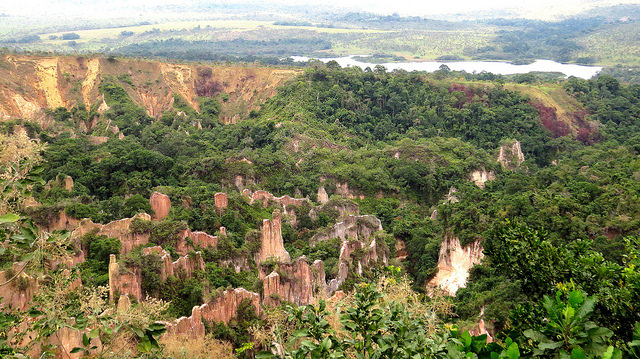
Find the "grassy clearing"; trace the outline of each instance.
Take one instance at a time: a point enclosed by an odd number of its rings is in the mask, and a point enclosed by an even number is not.
[[[578,43],[583,46],[583,50],[576,52],[576,57],[594,57],[598,64],[607,65],[623,64],[624,65],[640,65],[640,23],[626,23],[604,29],[585,36],[578,39]]]
[[[492,30],[483,29],[475,31],[464,30],[456,31],[410,31],[376,34],[361,35],[356,37],[341,37],[335,41],[332,49],[334,53],[343,54],[366,53],[381,53],[392,54],[414,60],[433,60],[444,55],[456,56],[462,59],[471,59],[472,54],[480,47],[489,46],[491,41],[495,36]]]
[[[268,29],[276,29],[298,31],[302,30],[333,34],[356,33],[370,34],[387,32],[382,30],[353,29],[341,28],[328,28],[309,26],[285,26],[275,25],[271,22],[267,21],[239,20],[217,20],[213,21],[192,21],[170,22],[156,24],[132,26],[72,31],[81,37],[75,41],[79,44],[100,41],[107,39],[116,39],[120,38],[123,31],[131,32],[135,35],[139,35],[147,32],[162,31],[160,32],[200,30],[207,28],[222,30],[244,31],[253,30],[257,30],[261,28]],[[68,41],[62,40],[50,40],[49,37],[52,36],[59,38],[66,32],[54,32],[39,35],[44,43],[48,43],[54,45],[63,45]]]

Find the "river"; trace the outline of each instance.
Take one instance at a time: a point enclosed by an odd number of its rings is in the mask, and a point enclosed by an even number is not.
[[[389,71],[400,69],[408,71],[423,71],[432,72],[437,70],[444,64],[454,71],[465,71],[471,73],[489,72],[502,75],[519,74],[533,72],[556,72],[563,73],[566,77],[573,76],[588,79],[596,75],[603,68],[599,66],[590,66],[571,64],[564,64],[549,60],[537,60],[530,64],[522,65],[516,65],[508,62],[492,61],[459,61],[443,62],[437,61],[407,62],[370,63],[359,61],[356,57],[367,55],[351,55],[351,56],[332,58],[318,58],[324,63],[334,60],[343,67],[356,66],[363,68],[370,67],[372,68],[377,65],[382,65]],[[290,56],[294,61],[303,62],[310,60],[310,57],[298,56]]]

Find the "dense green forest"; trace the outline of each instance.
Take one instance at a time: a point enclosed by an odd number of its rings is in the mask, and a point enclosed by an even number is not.
[[[597,121],[598,126],[579,129],[573,135],[561,136],[544,127],[538,110],[526,95],[505,89],[505,79],[479,81],[488,75],[468,75],[468,81],[458,84],[457,75],[444,70],[431,74],[340,67],[333,63],[308,68],[241,122],[224,125],[216,119],[225,94],[200,99],[199,114],[176,96],[173,109],[155,120],[126,95],[127,78],[105,78],[99,88],[110,108],[100,118],[118,126],[122,139],[98,126],[86,134],[69,131],[96,115],[96,109],[58,108],[49,113],[56,123],[46,130],[33,123],[18,120],[1,123],[3,136],[11,137],[16,125],[24,126],[30,136],[41,140],[41,165],[32,172],[43,180],[27,182],[40,205],[21,214],[43,226],[62,209],[69,216],[105,223],[150,211],[148,196],[159,188],[170,196],[174,205],[168,217],[160,222],[135,224],[151,234],[150,245],[160,244],[175,257],[176,234],[185,227],[214,234],[223,225],[230,234],[214,249],[203,250],[206,270],[189,279],[175,278],[163,283],[154,269],[161,265],[135,249],[124,261],[143,269],[143,292],[171,303],[161,311],[168,319],[184,316],[209,293],[233,286],[259,291],[257,266],[239,273],[217,264],[220,259],[255,254],[259,225],[276,207],[251,204],[232,186],[238,175],[254,187],[279,195],[309,197],[315,204],[318,188],[325,179],[328,192],[335,193],[335,183],[346,183],[357,196],[352,200],[332,196],[331,201],[357,204],[362,214],[375,214],[383,223],[386,244],[393,255],[396,240],[406,243],[407,260],[354,276],[340,288],[354,295],[353,302],[338,315],[324,304],[288,309],[293,340],[280,357],[305,358],[344,357],[354,353],[363,358],[474,357],[484,358],[529,356],[586,358],[638,357],[640,334],[640,104],[640,86],[623,84],[608,75],[589,80],[570,78],[562,86],[589,110],[586,120]],[[484,248],[484,260],[473,268],[468,284],[449,299],[429,298],[426,283],[436,274],[441,243],[446,236],[458,237],[463,246],[480,242]],[[310,237],[336,223],[338,214],[328,210],[311,219],[308,210],[298,210],[298,226],[283,224],[284,246],[292,255],[324,260],[328,278],[336,277],[340,243],[333,240],[311,247]],[[88,259],[77,268],[86,287],[106,285],[108,257],[120,251],[120,241],[88,234],[81,240],[88,249]],[[238,350],[256,338],[248,329],[256,324],[275,329],[275,324],[246,309],[231,324],[207,326],[210,336],[231,342]],[[14,218],[2,216],[2,235],[8,239],[0,254],[4,267],[30,252],[23,244],[8,245],[15,236]],[[520,141],[525,162],[504,166],[496,161],[501,146]],[[480,312],[496,342],[464,332],[478,322]],[[229,192],[229,209],[222,214],[204,209],[212,207],[215,192]],[[496,175],[481,188],[469,180],[471,171],[490,171]],[[73,190],[65,190],[58,179],[72,176]],[[15,324],[15,317],[0,317],[0,329]],[[94,144],[89,135],[112,136],[106,143]],[[80,303],[70,302],[68,313],[79,314]],[[13,353],[6,341],[0,341],[0,352]],[[527,44],[504,35],[501,41]],[[446,200],[454,187],[456,200]],[[270,347],[264,343],[248,354]],[[8,199],[5,211],[16,207]],[[405,303],[396,295],[402,287]]]

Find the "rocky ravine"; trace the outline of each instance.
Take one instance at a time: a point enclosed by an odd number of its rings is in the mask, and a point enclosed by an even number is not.
[[[167,324],[167,335],[185,335],[197,338],[203,337],[205,333],[203,320],[228,323],[235,315],[238,307],[243,300],[249,300],[260,314],[262,305],[270,306],[279,304],[283,301],[304,305],[333,294],[349,275],[352,269],[362,274],[363,269],[377,263],[388,264],[388,250],[377,243],[373,234],[382,229],[379,220],[372,216],[356,216],[346,213],[341,217],[346,220],[337,224],[334,230],[342,240],[342,247],[340,252],[338,276],[327,283],[322,260],[311,263],[303,256],[292,260],[283,245],[280,210],[276,210],[271,218],[263,220],[260,251],[254,256],[259,270],[259,278],[262,282],[262,293],[254,293],[241,288],[226,290],[204,304],[194,307],[190,316],[180,318]],[[54,217],[46,230],[62,228],[72,230],[71,237],[78,242],[84,234],[91,233],[118,238],[122,244],[120,255],[111,255],[108,267],[111,303],[117,303],[118,311],[127,310],[132,302],[143,300],[141,269],[133,267],[128,267],[118,260],[135,248],[149,243],[149,233],[133,233],[132,222],[135,218],[148,222],[153,218],[146,213],[104,224],[97,224],[88,219],[79,220],[67,218],[63,211],[64,221]],[[204,270],[205,264],[200,252],[191,252],[194,248],[186,242],[188,237],[199,248],[216,247],[219,238],[203,232],[196,232],[186,229],[180,233],[176,250],[183,255],[173,262],[169,253],[159,246],[144,248],[142,255],[159,257],[161,263],[160,276],[163,281],[173,275],[191,277],[195,271]],[[32,299],[38,288],[38,280],[25,275],[21,285],[2,287],[3,305],[24,309],[28,308]],[[309,200],[287,197],[275,197],[268,192],[258,191],[258,196],[249,196],[248,201],[269,201],[292,209]],[[169,196],[154,192],[150,200],[157,218],[167,213],[171,207]],[[69,348],[78,346],[83,333],[73,331],[61,334],[62,345]],[[71,265],[84,261],[84,251],[80,249],[78,253],[67,262]],[[223,210],[226,206],[226,195],[215,194],[219,200],[215,210]],[[0,278],[8,278],[12,271],[0,272]],[[226,236],[226,230],[220,227],[220,236]],[[14,270],[21,268],[16,262]]]

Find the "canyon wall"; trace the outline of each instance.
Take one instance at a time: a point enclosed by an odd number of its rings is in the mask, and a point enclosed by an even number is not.
[[[81,220],[79,225],[72,233],[72,238],[80,239],[83,235],[94,232],[98,235],[102,235],[119,239],[122,245],[120,255],[124,256],[133,249],[141,245],[148,243],[150,235],[148,232],[140,233],[133,233],[131,227],[131,223],[133,219],[138,218],[142,220],[150,221],[152,216],[142,213],[134,216],[135,217],[118,220],[105,224],[94,223],[89,219],[85,219]]]
[[[370,215],[364,215],[360,216],[352,215],[347,215],[342,221],[337,223],[331,228],[325,231],[320,232],[313,236],[312,240],[312,244],[321,241],[329,240],[335,238],[339,238],[345,240],[350,238],[352,239],[368,241],[377,232],[383,230],[381,222],[377,217]]]
[[[304,305],[314,303],[317,298],[323,298],[326,294],[326,287],[324,267],[322,261],[317,260],[311,265],[308,264],[306,257],[302,256],[291,263],[278,263],[277,270],[273,270],[268,274],[264,271],[265,267],[261,265],[259,273],[259,277],[262,281],[263,293],[263,304],[270,306],[276,306],[284,301],[300,305]]]
[[[0,308],[4,307],[21,310],[24,310],[28,308],[39,286],[38,280],[22,272],[22,270],[25,265],[24,263],[13,263],[12,269],[8,270],[0,271],[0,283],[5,283],[12,279],[14,279],[9,283],[0,287]]]
[[[270,201],[282,205],[286,211],[286,206],[299,206],[303,204],[308,201],[306,198],[294,198],[287,195],[277,197],[270,193],[266,191],[260,190],[253,192],[245,188],[242,193],[250,199],[250,204],[261,201],[264,208],[268,205]]]
[[[193,307],[191,316],[187,317],[182,317],[171,323],[166,323],[167,332],[163,335],[168,336],[188,336],[196,339],[204,337],[205,333],[204,321],[211,322],[220,322],[228,324],[231,319],[236,316],[237,311],[243,300],[248,300],[254,307],[257,313],[261,314],[260,299],[257,293],[250,292],[242,288],[237,288],[230,290],[226,290],[217,297],[209,302],[202,305]]]
[[[520,166],[525,160],[524,155],[522,151],[520,142],[516,140],[504,144],[500,147],[498,156],[497,161],[506,169],[514,169]]]
[[[149,116],[157,118],[165,111],[172,109],[174,95],[178,95],[192,108],[199,110],[198,97],[213,97],[222,92],[228,94],[228,100],[221,103],[220,119],[224,122],[235,122],[246,117],[250,111],[258,108],[262,102],[276,93],[278,87],[301,72],[301,70],[270,68],[254,68],[246,66],[206,66],[193,64],[175,64],[121,58],[83,57],[60,56],[50,57],[19,55],[0,55],[0,120],[20,118],[36,121],[46,128],[54,122],[43,110],[83,105],[87,108],[99,105],[103,111],[108,107],[98,89],[106,75],[115,78],[126,76],[128,81],[122,83],[125,90],[136,104],[144,108]],[[155,86],[145,86],[152,82]]]
[[[466,247],[462,247],[458,238],[450,235],[445,236],[440,248],[437,274],[427,283],[427,289],[431,292],[436,288],[440,288],[445,294],[454,296],[458,289],[465,286],[469,276],[469,272],[473,266],[480,263],[484,257],[482,244],[478,241],[472,243]]]

